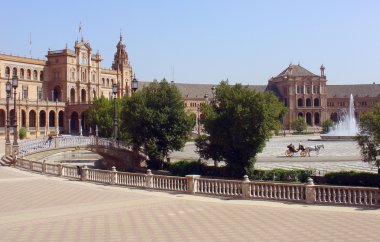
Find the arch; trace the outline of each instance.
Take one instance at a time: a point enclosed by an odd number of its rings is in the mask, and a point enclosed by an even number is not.
[[[299,117],[297,118],[302,117],[303,119],[303,115],[304,116],[302,112],[299,112],[297,116]]]
[[[33,110],[32,109],[29,113],[29,129],[33,129],[32,130],[36,128],[36,112]]]
[[[311,105],[311,100],[312,99],[308,98],[306,100],[306,107],[310,107]]]
[[[31,78],[31,70],[29,69],[27,69],[27,79],[30,80]]]
[[[20,70],[20,79],[24,79],[25,77],[25,71],[22,67]]]
[[[72,104],[76,102],[76,100],[75,89],[73,88],[71,88],[70,93],[70,101]]]
[[[97,98],[96,97],[96,92],[97,91],[93,90],[93,99]]]
[[[309,112],[307,112],[306,115],[306,121],[307,125],[311,126],[312,124],[312,114]]]
[[[58,124],[61,130],[62,128],[63,130],[64,124],[64,111],[59,111],[58,116]]]
[[[73,111],[70,116],[71,119],[70,120],[71,133],[79,133],[79,117],[77,112],[75,111]]]
[[[21,127],[24,127],[25,129],[26,125],[26,111],[25,110],[21,110]]]
[[[5,77],[10,77],[10,68],[7,66],[5,69]]]
[[[53,94],[53,101],[61,101],[62,99],[62,92],[61,87],[57,85],[57,86],[54,87]]]
[[[338,114],[336,112],[332,112],[334,113],[331,113],[330,118],[333,122],[338,122]]]
[[[55,127],[55,113],[52,109],[49,113],[49,128],[51,127]]]
[[[43,130],[46,126],[46,112],[43,110],[41,110],[39,114],[39,125],[40,129],[43,128]]]
[[[110,84],[108,77],[106,81],[107,86],[111,85]]]
[[[6,114],[4,110],[2,109],[0,109],[0,128],[4,128],[6,125]]]
[[[103,87],[105,84],[105,80],[106,79],[102,78],[102,83]]]
[[[14,67],[12,71],[12,75],[14,76],[18,76],[18,71],[16,67]]]
[[[298,100],[298,107],[303,107],[303,100],[304,99],[300,98]]]
[[[15,114],[14,109],[11,109],[9,112],[9,124],[10,126],[14,125],[15,119]]]
[[[81,122],[82,132],[83,132],[87,131],[87,127],[85,126],[87,126],[85,122],[85,112],[82,112],[80,116],[81,120]]]
[[[34,70],[33,73],[33,80],[37,80],[37,77],[38,75],[36,70]]]
[[[316,107],[320,106],[320,103],[318,98],[315,98],[314,101],[314,107]]]
[[[87,90],[83,89],[81,91],[81,101],[82,103],[86,103],[86,99],[87,101],[86,96],[86,91]]]
[[[44,72],[42,71],[40,71],[40,81],[43,81],[44,79]]]
[[[288,101],[285,97],[284,102],[284,106],[287,107],[288,107]]]
[[[315,113],[314,116],[314,124],[316,125],[320,125],[320,114],[319,113]]]

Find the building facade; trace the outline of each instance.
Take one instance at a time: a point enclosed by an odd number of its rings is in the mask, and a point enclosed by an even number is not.
[[[18,76],[19,80],[16,97],[16,111],[13,106],[14,94],[10,98],[9,118],[11,127],[13,123],[15,110],[17,114],[17,125],[26,129],[27,137],[36,137],[54,132],[61,132],[78,134],[87,130],[84,118],[84,112],[96,97],[104,96],[111,99],[113,95],[111,85],[116,84],[118,88],[117,97],[131,94],[131,83],[133,76],[132,68],[129,62],[125,44],[121,35],[120,40],[117,44],[112,69],[105,69],[101,67],[102,58],[99,52],[94,53],[90,44],[83,40],[75,42],[74,50],[66,48],[61,50],[49,51],[46,56],[47,60],[43,60],[0,54],[0,135],[5,135],[7,124],[6,101],[6,82],[11,80],[13,76]]]

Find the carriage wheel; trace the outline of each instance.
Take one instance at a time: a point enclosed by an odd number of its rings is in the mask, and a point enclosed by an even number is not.
[[[305,150],[304,150],[300,152],[301,157],[305,157],[307,155],[307,151]]]
[[[287,150],[286,149],[285,154],[287,157],[292,157],[293,156],[293,152],[289,151],[291,150]]]

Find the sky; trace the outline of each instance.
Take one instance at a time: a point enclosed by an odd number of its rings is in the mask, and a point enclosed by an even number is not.
[[[103,59],[102,68],[110,68],[119,38],[122,32],[131,64],[138,79],[144,81],[163,78],[183,83],[203,83],[216,84],[228,78],[229,82],[256,85],[265,85],[270,78],[277,75],[291,64],[299,64],[319,76],[321,63],[326,67],[325,71],[329,84],[349,84],[380,83],[380,1],[374,0],[276,0],[257,1],[251,0],[140,0],[102,1],[98,0],[54,1],[14,1],[2,1],[0,44],[0,53],[28,56],[31,48],[32,58],[46,59],[47,49],[56,50],[64,49],[67,44],[70,49],[74,49],[75,40],[80,39],[79,26],[81,22],[83,38],[88,41],[95,52],[99,50]]]

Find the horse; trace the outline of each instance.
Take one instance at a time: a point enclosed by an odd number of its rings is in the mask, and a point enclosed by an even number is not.
[[[306,147],[306,150],[310,158],[310,152],[312,151],[316,151],[318,157],[321,148],[325,149],[324,148],[324,145],[322,144],[318,144],[320,145],[310,146]]]

